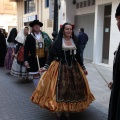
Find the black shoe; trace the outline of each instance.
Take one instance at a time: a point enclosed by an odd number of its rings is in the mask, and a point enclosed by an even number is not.
[[[70,120],[70,116],[65,116],[65,120]]]
[[[23,80],[21,80],[25,83],[27,83],[29,81],[28,77],[23,77]]]
[[[62,116],[57,116],[57,120],[62,120],[61,117]]]

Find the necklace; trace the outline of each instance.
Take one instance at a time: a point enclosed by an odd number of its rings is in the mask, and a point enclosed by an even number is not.
[[[65,40],[66,42],[70,42],[72,40]]]
[[[70,42],[71,41],[71,37],[69,40],[66,40],[64,37],[64,41],[66,42]]]

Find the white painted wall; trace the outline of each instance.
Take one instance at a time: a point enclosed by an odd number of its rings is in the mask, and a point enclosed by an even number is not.
[[[66,21],[66,1],[65,0],[61,0],[61,6],[59,12],[59,26],[65,23]]]
[[[76,15],[82,15],[86,14],[95,13],[95,5],[91,6],[89,6],[82,8],[76,9]],[[76,0],[77,4],[79,2],[85,1],[86,0]]]
[[[76,15],[81,15],[86,14],[95,13],[95,5],[91,6],[82,8],[76,9]]]
[[[59,26],[65,23],[66,22],[68,22],[74,25],[75,11],[76,13],[75,8],[76,10],[76,5],[73,4],[71,0],[61,0],[61,7],[59,11]]]
[[[103,6],[108,4],[112,4],[111,22],[111,31],[110,36],[109,57],[109,61],[108,66],[111,67],[113,66],[113,62],[114,56],[113,54],[117,47],[120,41],[119,38],[120,40],[120,34],[117,27],[116,22],[115,15],[116,9],[118,5],[120,2],[120,0],[96,0],[95,15],[95,26],[94,41],[94,58],[93,62],[96,64],[101,64],[102,60],[102,55],[103,39],[103,23],[104,17],[103,19],[104,15],[103,17],[104,8]],[[107,64],[103,64],[101,65],[105,65]]]
[[[111,29],[110,42],[110,46],[109,61],[109,66],[113,67],[111,66],[113,66],[113,61],[114,55],[113,54],[114,52],[117,48],[120,41],[120,32],[118,31],[117,24],[115,23],[117,23],[115,18],[115,14],[116,10],[117,7],[120,2],[120,0],[114,0],[114,2],[112,2],[112,10],[111,25]]]
[[[103,34],[104,20],[104,6],[102,5],[98,6],[96,6],[95,9],[96,13],[95,11],[95,23],[94,28],[95,26],[94,31],[94,46],[93,53],[94,51],[93,56],[93,62],[97,64],[102,62],[102,52],[103,38]]]
[[[120,1],[118,0],[96,0],[96,5],[100,5],[112,3],[114,1]]]
[[[49,19],[49,8],[47,8],[45,7],[45,0],[42,0],[42,13],[41,14],[42,14],[42,22],[43,22],[43,27],[42,27],[42,31],[44,31],[49,34],[50,37],[52,38],[53,27],[47,27],[47,19]],[[41,11],[40,12],[41,12]]]
[[[72,0],[66,0],[66,6],[67,4],[66,9],[66,22],[68,22],[74,25],[75,19],[75,14],[76,10],[75,12],[76,8],[76,5],[72,3]]]

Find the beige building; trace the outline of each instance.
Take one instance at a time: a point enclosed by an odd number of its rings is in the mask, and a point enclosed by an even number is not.
[[[16,0],[18,1],[14,0],[9,0],[12,1],[17,2],[17,12],[18,10],[17,18],[18,18],[17,22],[18,30],[19,30],[24,26],[29,26],[29,23],[34,20],[36,20],[36,19],[41,21],[42,23],[43,21],[43,27],[41,29],[46,32],[52,37],[51,34],[53,30],[53,21],[49,19],[49,6],[48,4],[49,0]]]
[[[0,28],[2,28],[6,30],[8,33],[10,29],[17,26],[17,15],[16,17],[17,12],[16,3],[15,2],[11,2],[8,0],[0,0]]]

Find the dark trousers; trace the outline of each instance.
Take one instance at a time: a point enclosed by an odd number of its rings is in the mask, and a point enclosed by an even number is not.
[[[29,56],[31,57],[28,58],[28,62],[30,66],[31,67],[26,70],[29,72],[37,72],[39,68],[38,67],[37,58]],[[39,61],[40,67],[44,67],[44,66],[46,62],[46,57],[42,57],[44,58],[39,58]]]
[[[82,61],[84,61],[83,57],[83,53],[86,45],[79,45],[80,49],[80,54]]]

